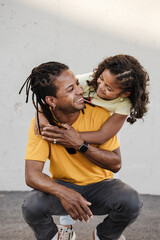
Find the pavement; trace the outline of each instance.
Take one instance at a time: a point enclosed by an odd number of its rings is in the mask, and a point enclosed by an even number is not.
[[[0,240],[35,240],[32,230],[28,226],[23,219],[21,211],[21,206],[23,199],[27,192],[0,192]],[[160,240],[160,196],[146,195],[141,195],[142,200],[144,205],[142,212],[137,221],[128,227],[124,232],[126,240]],[[92,231],[96,226],[105,216],[96,216],[88,223],[76,222],[74,228],[77,236],[76,240],[92,240]],[[59,223],[59,217],[57,216],[53,218],[58,225]]]

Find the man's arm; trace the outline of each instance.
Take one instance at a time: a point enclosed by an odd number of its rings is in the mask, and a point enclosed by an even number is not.
[[[72,127],[67,124],[62,125],[67,129],[61,129],[57,127],[53,126],[49,126],[44,128],[41,134],[42,134],[42,138],[48,141],[53,142],[54,139],[56,139],[56,143],[62,145],[66,147],[74,148],[74,149],[78,150],[82,143],[84,142],[79,133]],[[92,162],[102,168],[109,170],[113,172],[117,172],[120,170],[121,166],[121,157],[119,148],[113,151],[110,151],[99,148],[94,147],[90,145],[88,145],[88,150],[84,153],[83,154]]]
[[[83,220],[88,221],[90,216],[91,217],[92,217],[92,213],[89,208],[88,206],[92,204],[89,202],[84,198],[77,192],[62,185],[57,183],[48,176],[42,172],[45,163],[40,161],[26,160],[25,170],[25,174],[26,184],[31,187],[35,189],[37,189],[43,192],[49,193],[53,195],[54,195],[60,199],[63,206],[68,213],[74,220],[78,220],[83,221]]]
[[[100,167],[111,171],[115,173],[119,171],[121,167],[121,160],[120,149],[118,148],[113,151],[109,151],[102,149],[93,147],[90,145],[89,144],[88,150],[84,153],[83,153],[90,161],[94,163]]]

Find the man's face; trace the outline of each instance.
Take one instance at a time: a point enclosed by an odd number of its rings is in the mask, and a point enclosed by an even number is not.
[[[73,113],[80,110],[84,108],[83,90],[81,86],[79,85],[78,78],[77,80],[71,70],[67,69],[69,70],[62,71],[64,72],[58,77],[57,78],[55,84],[58,88],[56,95],[56,110],[60,111],[63,113]]]

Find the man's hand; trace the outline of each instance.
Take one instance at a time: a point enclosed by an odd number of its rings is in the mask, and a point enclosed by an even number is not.
[[[42,172],[44,166],[44,162],[29,160],[26,161],[25,172],[26,182],[28,186],[39,190],[43,192],[49,193],[56,196],[60,199],[63,206],[69,215],[75,220],[85,221],[89,221],[89,218],[93,216],[91,211],[88,206],[92,204],[86,200],[81,194],[54,181],[48,176]]]
[[[81,194],[71,189],[67,189],[65,192],[63,188],[63,194],[62,192],[60,197],[59,195],[59,197],[63,206],[69,215],[75,220],[86,221],[87,223],[92,216],[93,218],[93,215],[91,211],[88,206],[89,206],[92,204],[86,200]]]
[[[63,129],[56,126],[53,126],[51,125],[43,128],[41,135],[42,133],[42,138],[47,141],[52,142],[56,139],[56,143],[64,146],[69,148],[73,148],[77,150],[78,150],[80,145],[84,142],[80,135],[74,128],[67,124],[62,124],[63,128]]]

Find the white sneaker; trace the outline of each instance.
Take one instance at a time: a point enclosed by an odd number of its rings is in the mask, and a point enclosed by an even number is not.
[[[100,240],[97,235],[97,230],[96,228],[93,232],[93,240]],[[126,240],[124,236],[122,234],[118,240]]]
[[[125,236],[123,235],[121,235],[119,239],[120,240],[126,240]]]
[[[57,239],[62,240],[75,240],[76,239],[76,235],[74,230],[71,228],[65,227],[62,225],[57,225],[59,233],[59,238]]]

